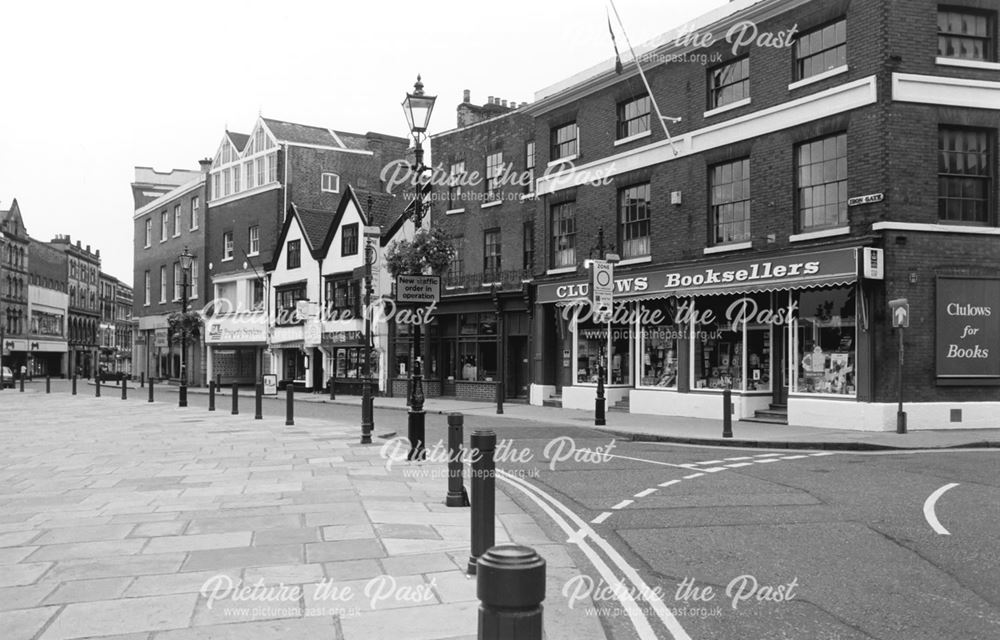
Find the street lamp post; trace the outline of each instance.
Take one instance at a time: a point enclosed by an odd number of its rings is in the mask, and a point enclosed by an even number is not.
[[[600,344],[598,358],[598,376],[595,403],[595,426],[606,426],[605,370],[605,361],[608,338],[605,338]],[[619,262],[619,256],[614,253],[606,253],[603,227],[599,227],[597,246],[591,250],[591,255],[596,251],[600,260],[606,260],[613,264]],[[603,314],[595,319],[601,323],[604,319]],[[613,245],[607,248],[614,249]]]
[[[414,161],[413,170],[416,175],[416,190],[412,212],[412,216],[415,232],[419,231],[422,225],[423,210],[421,177],[424,171],[422,140],[426,137],[426,132],[436,97],[424,95],[422,78],[418,75],[413,93],[407,93],[402,105],[408,125],[414,140]],[[409,401],[408,424],[408,436],[411,448],[408,455],[408,460],[420,460],[425,458],[424,440],[425,428],[424,396],[422,384],[421,349],[421,327],[419,322],[413,325],[413,364],[411,368],[411,393]]]
[[[187,246],[179,257],[182,274],[181,339],[181,376],[179,392],[179,407],[187,407],[187,352],[186,348],[187,338],[187,322],[186,317],[188,302],[189,273],[193,261],[193,257],[189,252]]]
[[[366,228],[365,233],[366,238],[364,258],[365,262],[365,294],[364,298],[365,320],[365,342],[364,365],[362,388],[362,433],[361,444],[372,444],[371,434],[374,428],[373,397],[371,386],[371,354],[372,348],[371,299],[373,291],[372,274],[372,267],[376,258],[376,249],[372,235],[380,234],[378,227]]]

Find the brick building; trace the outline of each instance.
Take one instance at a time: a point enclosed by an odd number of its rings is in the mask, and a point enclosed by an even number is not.
[[[433,136],[434,164],[443,180],[436,180],[430,208],[432,226],[450,234],[457,252],[443,278],[441,300],[424,335],[423,353],[427,394],[486,399],[495,399],[500,381],[506,398],[528,398],[530,318],[526,284],[535,266],[535,203],[532,191],[535,150],[534,120],[514,103],[491,96],[484,105],[474,105],[467,90],[457,108],[457,128]],[[393,374],[398,376],[393,386],[394,395],[405,395],[412,345],[409,326],[398,326],[392,346]]]
[[[135,206],[133,251],[134,255],[132,309],[137,331],[130,367],[133,376],[144,375],[149,378],[179,380],[181,373],[181,339],[170,332],[168,319],[172,313],[181,312],[184,275],[180,265],[180,255],[186,250],[194,257],[187,277],[189,309],[199,310],[207,304],[206,295],[210,295],[205,267],[207,229],[208,171],[211,161],[201,160],[201,171],[179,170],[158,173],[143,167],[136,167],[132,189]],[[188,338],[187,363],[188,384],[198,386],[206,383],[206,365],[204,337]],[[108,318],[109,328],[115,334],[124,322]],[[118,350],[117,345],[108,347],[108,356],[117,359]],[[113,306],[118,304],[119,290],[115,289]]]
[[[226,131],[212,163],[209,208],[210,231],[206,240],[206,272],[213,290],[215,331],[208,334],[208,375],[221,376],[222,383],[252,383],[271,367],[268,344],[264,265],[273,259],[277,239],[291,204],[310,210],[335,212],[346,185],[373,190],[381,189],[380,173],[385,163],[405,157],[406,139],[372,133],[362,135],[260,117],[248,135]],[[305,345],[283,345],[284,348],[300,348],[306,356]]]
[[[0,210],[0,347],[3,365],[9,367],[18,377],[22,366],[26,366],[29,352],[28,335],[30,326],[28,309],[29,293],[29,247],[30,239],[25,228],[18,203],[15,198],[8,210]]]
[[[46,243],[31,238],[29,248],[29,262],[31,266],[29,277],[29,314],[30,324],[29,347],[31,354],[28,366],[32,376],[65,376],[69,373],[68,346],[66,331],[69,301],[67,275],[67,255]]]
[[[77,375],[88,378],[96,374],[99,360],[99,339],[100,309],[98,295],[101,262],[99,250],[92,251],[90,245],[83,246],[79,240],[73,245],[70,235],[57,235],[48,245],[66,256],[66,277],[69,299],[67,324],[68,354],[68,375]]]
[[[722,412],[722,389],[731,384],[736,416],[808,425],[880,430],[894,428],[897,376],[903,375],[903,399],[911,404],[910,428],[991,426],[1000,403],[1000,235],[997,220],[1000,99],[996,3],[973,0],[942,5],[929,1],[738,0],[658,39],[640,52],[655,102],[651,102],[633,61],[619,75],[612,60],[538,93],[525,112],[533,117],[539,178],[534,216],[539,273],[535,283],[533,402],[591,409],[602,358],[610,403],[634,412],[716,417]],[[589,274],[583,267],[601,230],[620,259],[615,269],[615,314],[609,323],[588,313]],[[902,297],[910,301],[904,370],[897,364],[898,334],[887,302]],[[747,21],[753,22],[756,39],[740,45]],[[658,121],[657,104],[669,127],[670,141]]]

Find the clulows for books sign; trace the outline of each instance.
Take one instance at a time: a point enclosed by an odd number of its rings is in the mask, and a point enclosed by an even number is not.
[[[938,378],[989,381],[993,383],[1000,382],[1000,278],[986,278],[942,276],[937,278],[936,315],[936,369]]]

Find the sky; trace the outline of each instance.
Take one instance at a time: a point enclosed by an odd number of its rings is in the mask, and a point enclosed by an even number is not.
[[[402,136],[408,135],[400,103],[420,72],[428,95],[438,95],[429,133],[452,129],[463,89],[470,89],[473,104],[483,104],[489,96],[530,103],[537,91],[614,56],[607,23],[608,0],[511,0],[487,4],[450,0],[419,3],[391,0],[359,2],[285,0],[281,2],[231,1],[95,2],[6,2],[0,9],[4,33],[0,43],[0,90],[4,95],[0,121],[0,210],[17,198],[29,235],[46,241],[61,233],[101,251],[103,271],[132,284],[133,203],[130,186],[136,167],[198,169],[197,159],[213,156],[226,130],[249,133],[258,115],[359,133],[373,131]],[[728,0],[615,0],[631,42],[636,45],[686,23]],[[627,63],[627,46],[615,22],[619,50]]]

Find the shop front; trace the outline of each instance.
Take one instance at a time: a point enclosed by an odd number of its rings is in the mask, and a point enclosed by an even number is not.
[[[256,383],[264,373],[269,373],[267,367],[270,363],[264,357],[264,351],[267,346],[267,332],[265,315],[261,313],[249,313],[234,316],[208,319],[205,324],[205,340],[208,354],[206,374],[211,380],[220,380],[222,385],[227,386],[233,384],[251,385]]]
[[[876,284],[857,278],[857,247],[838,249],[616,274],[614,311],[611,317],[595,318],[587,297],[587,283],[576,282],[539,284],[538,303],[555,305],[557,371],[556,386],[564,407],[593,410],[598,375],[602,364],[608,405],[625,405],[630,412],[709,418],[722,417],[722,391],[731,388],[735,417],[783,422],[792,409],[820,401],[851,402],[867,401],[872,370],[865,308]],[[533,394],[533,403],[541,405],[542,391]]]
[[[341,328],[334,330],[324,331],[322,335],[322,350],[326,358],[324,368],[334,380],[337,394],[361,395],[364,378],[365,336],[364,331],[353,328],[349,329]],[[369,378],[373,384],[373,391],[377,393],[382,389],[380,370],[380,354],[373,346],[370,355],[370,371]],[[348,321],[352,324],[356,322],[360,325],[361,321]]]

